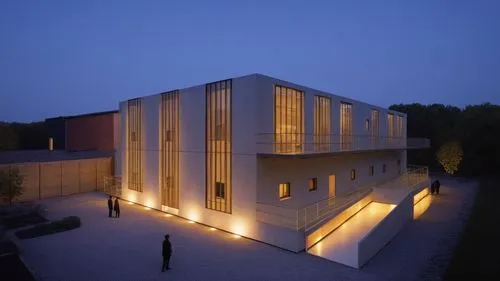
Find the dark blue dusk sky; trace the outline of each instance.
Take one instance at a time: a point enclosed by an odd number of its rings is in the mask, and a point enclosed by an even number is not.
[[[89,0],[75,1],[42,1],[0,0],[0,121],[34,121],[50,117],[116,109],[120,100],[257,72],[385,107],[395,103],[442,103],[460,106],[485,102],[500,104],[500,0],[442,1],[437,0],[295,1],[288,0],[220,1],[122,1]]]

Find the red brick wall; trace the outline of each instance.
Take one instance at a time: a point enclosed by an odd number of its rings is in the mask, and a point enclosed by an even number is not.
[[[111,151],[115,148],[116,128],[115,129],[116,120],[118,113],[107,113],[109,114],[98,115],[94,115],[71,118],[66,120],[66,150],[88,150]]]

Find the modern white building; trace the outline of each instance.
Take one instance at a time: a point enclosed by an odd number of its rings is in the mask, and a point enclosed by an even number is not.
[[[407,139],[406,134],[406,115],[368,104],[259,74],[244,76],[120,102],[121,145],[116,156],[116,175],[121,177],[121,198],[210,226],[296,252],[304,250],[354,267],[360,267],[392,238],[405,222],[415,216],[416,204],[425,194],[418,192],[428,186],[427,168],[407,168],[406,149],[428,147],[428,141],[423,139]],[[356,219],[363,221],[350,227],[352,232],[328,241]]]

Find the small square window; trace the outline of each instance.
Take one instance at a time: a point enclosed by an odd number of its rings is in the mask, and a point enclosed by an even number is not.
[[[373,176],[374,174],[374,167],[375,166],[371,165],[369,167],[369,176]]]
[[[355,169],[351,169],[351,171],[350,175],[351,181],[355,180],[356,178],[356,171]]]
[[[281,183],[283,184],[279,184],[279,197],[281,200],[285,199],[290,198],[290,183]]]
[[[216,198],[221,199],[225,199],[225,184],[221,182],[216,182],[215,185],[215,192]]]
[[[316,191],[317,189],[317,178],[311,178],[310,180],[309,178],[308,186],[308,190],[311,191]]]
[[[386,164],[383,164],[382,169],[382,173],[386,173]]]
[[[170,142],[172,141],[172,138],[173,134],[171,130],[166,130],[165,135],[165,141]]]
[[[370,121],[371,120],[367,119],[365,121],[365,126],[366,130],[370,130]]]

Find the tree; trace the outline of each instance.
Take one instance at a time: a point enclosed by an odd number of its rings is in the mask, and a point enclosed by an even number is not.
[[[6,169],[0,169],[0,197],[7,198],[10,205],[17,198],[22,195],[24,190],[22,185],[23,183],[23,178],[20,174],[18,168],[10,168]]]
[[[456,173],[463,157],[463,151],[461,146],[459,142],[455,141],[451,141],[446,143],[441,146],[437,153],[437,159],[447,173],[452,175]]]

